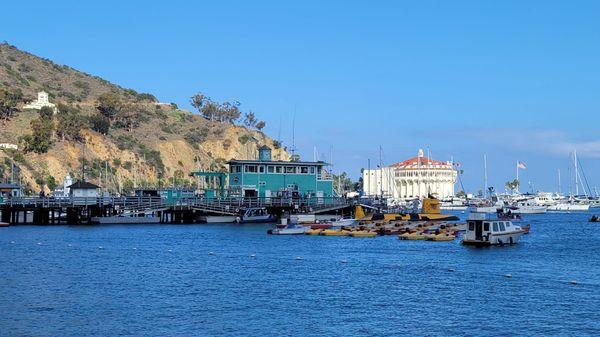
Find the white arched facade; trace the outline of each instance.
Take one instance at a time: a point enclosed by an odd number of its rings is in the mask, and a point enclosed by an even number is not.
[[[398,199],[410,199],[427,197],[430,194],[442,199],[454,196],[454,188],[457,177],[457,171],[453,168],[453,163],[431,160],[422,156],[422,151],[419,151],[419,156],[379,169],[363,171],[363,190],[366,195],[383,195],[384,197]]]

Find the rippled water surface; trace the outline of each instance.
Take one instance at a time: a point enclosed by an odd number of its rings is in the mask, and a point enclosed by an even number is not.
[[[587,223],[590,213],[530,216],[532,231],[517,246],[479,249],[463,247],[459,242],[401,242],[394,236],[366,238],[290,236],[270,236],[266,234],[267,225],[162,225],[83,227],[59,226],[49,227],[19,226],[0,229],[0,336],[341,336],[353,335],[362,336],[493,336],[502,335],[573,336],[600,335],[600,225]]]

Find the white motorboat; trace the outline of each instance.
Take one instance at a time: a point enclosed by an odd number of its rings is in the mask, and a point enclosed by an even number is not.
[[[342,218],[331,222],[332,227],[336,228],[345,227],[350,227],[358,225],[358,221],[356,219],[352,218]]]
[[[590,205],[589,204],[577,203],[558,203],[558,204],[551,206],[548,207],[548,211],[559,212],[581,211],[588,211],[590,207]]]
[[[590,207],[590,202],[587,200],[581,200],[574,198],[576,197],[571,196],[568,200],[556,203],[556,204],[548,207],[549,211],[561,212],[574,211],[588,211]]]
[[[497,213],[498,210],[502,208],[502,206],[473,206],[469,207],[469,212],[474,213],[482,213],[493,214]]]
[[[240,217],[236,218],[236,221],[242,223],[272,223],[276,221],[276,219],[274,215],[268,213],[267,208],[250,208],[245,210],[244,214]]]
[[[198,221],[205,223],[233,223],[237,222],[238,218],[239,217],[233,216],[200,216]]]
[[[296,225],[298,224],[288,224],[283,227],[279,226],[273,229],[268,230],[267,234],[280,235],[298,235],[305,234],[310,228],[311,227]]]
[[[467,210],[468,206],[467,207],[466,202],[464,199],[456,198],[452,198],[445,200],[441,200],[440,207],[441,210],[448,210],[452,211],[463,210]]]
[[[543,214],[547,212],[548,207],[544,206],[536,205],[538,204],[528,201],[519,201],[514,204],[513,207],[508,207],[509,210],[514,214]]]
[[[511,221],[501,220],[489,220],[484,217],[474,217],[467,221],[467,228],[462,241],[463,245],[486,246],[497,245],[514,244],[518,243],[519,239],[526,232],[519,226],[514,225]]]

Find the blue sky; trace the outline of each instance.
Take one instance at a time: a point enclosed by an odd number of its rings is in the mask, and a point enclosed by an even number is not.
[[[577,150],[591,186],[600,186],[600,19],[600,1],[185,1],[166,1],[82,1],[10,2],[3,4],[0,38],[22,49],[143,92],[154,93],[161,101],[174,102],[189,109],[189,97],[198,90],[218,100],[240,100],[243,110],[251,110],[267,122],[266,133],[291,145],[292,116],[296,110],[296,148],[305,159],[312,158],[313,146],[328,159],[332,148],[334,171],[345,170],[357,179],[368,159],[378,162],[380,144],[383,148],[385,165],[414,156],[419,148],[429,148],[434,159],[449,160],[452,156],[463,165],[465,188],[477,191],[483,184],[482,155],[487,153],[490,185],[500,187],[515,176],[515,161],[525,161],[527,169],[521,172],[523,191],[530,180],[537,189],[556,190],[558,168],[563,172],[563,190],[568,184],[569,151]]]

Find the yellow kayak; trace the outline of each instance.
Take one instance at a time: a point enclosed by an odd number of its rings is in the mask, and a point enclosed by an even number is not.
[[[320,229],[311,229],[309,230],[304,234],[309,235],[318,235],[324,230]]]
[[[321,232],[320,235],[329,236],[348,236],[350,232],[350,231],[338,229],[336,230],[330,229],[326,229]]]
[[[434,235],[428,240],[435,241],[453,241],[455,238],[455,236],[450,234],[442,233],[441,234],[435,235]]]
[[[424,240],[425,238],[425,236],[420,232],[414,232],[412,233],[404,233],[399,236],[399,239],[404,240]]]
[[[351,232],[349,235],[353,237],[373,237],[377,236],[377,234],[376,232],[366,231],[353,231],[355,232]]]

